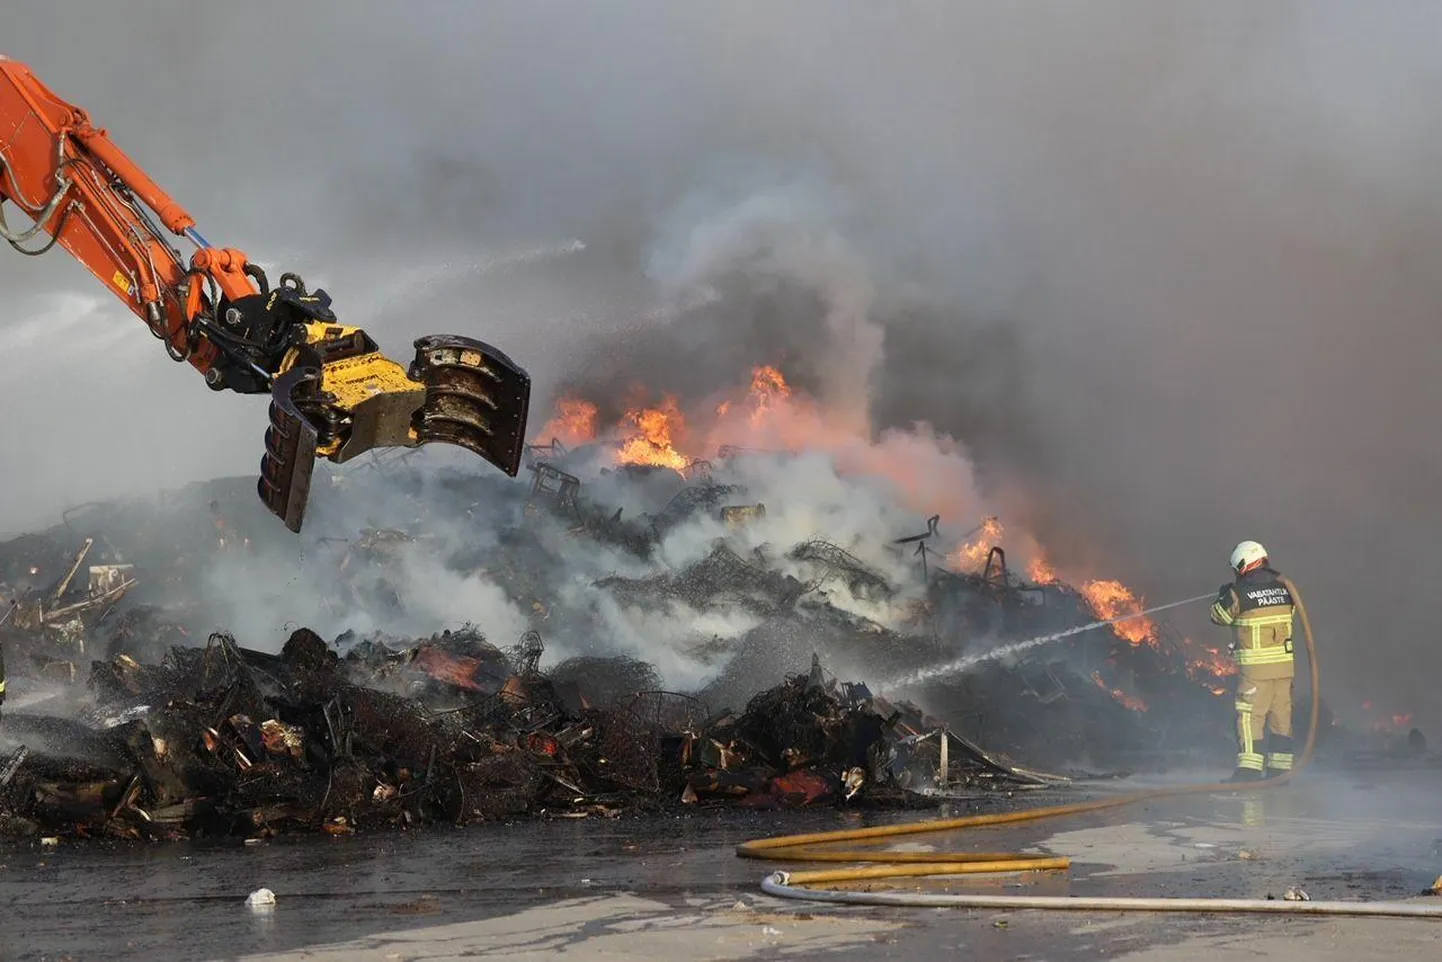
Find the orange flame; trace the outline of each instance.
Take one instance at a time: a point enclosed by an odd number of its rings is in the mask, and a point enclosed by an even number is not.
[[[865,419],[857,420],[853,411],[829,408],[788,382],[780,368],[764,365],[753,367],[747,387],[713,400],[715,416],[696,433],[705,438],[700,450],[686,452],[702,457],[723,447],[798,453],[818,453],[827,456],[841,475],[886,479],[909,510],[948,517],[966,516],[977,511],[968,464],[959,444],[947,436],[933,434],[926,425],[917,425],[908,430],[887,430],[876,438]]]
[[[537,433],[535,439],[538,443],[547,444],[553,439],[557,439],[567,446],[577,446],[595,439],[598,409],[595,404],[579,398],[563,397],[556,401],[556,413]]]
[[[554,436],[572,445],[604,436],[615,442],[617,463],[667,467],[687,476],[697,458],[713,455],[723,445],[755,450],[823,453],[831,458],[839,474],[883,478],[893,484],[907,508],[948,517],[975,515],[976,507],[964,452],[950,438],[931,434],[924,425],[873,437],[869,428],[838,409],[833,411],[788,382],[779,366],[755,365],[744,388],[716,394],[707,404],[683,412],[676,398],[668,395],[657,405],[644,395],[631,403],[623,419],[608,428],[597,423],[597,405],[571,396],[557,401],[557,414],[540,431],[542,442]],[[987,517],[974,537],[948,554],[946,565],[958,571],[979,572],[991,549],[1006,535],[1019,554],[1030,557],[1026,573],[1033,584],[1057,584],[1063,574],[1076,585],[1097,621],[1135,615],[1112,626],[1113,635],[1131,645],[1156,648],[1185,661],[1188,676],[1211,693],[1223,694],[1216,680],[1236,674],[1236,665],[1225,654],[1187,640],[1163,639],[1155,622],[1139,614],[1145,606],[1129,587],[1117,580],[1085,579],[1072,571],[1059,572],[1027,531],[1007,533],[998,519]]]
[[[999,543],[1004,534],[1004,527],[996,517],[987,517],[981,524],[974,540],[960,545],[947,557],[946,562],[949,567],[959,571],[966,571],[978,569],[984,564],[992,548]]]
[[[1085,583],[1081,588],[1081,593],[1098,621],[1138,614],[1144,610],[1144,606],[1128,587],[1116,580],[1094,580]],[[1145,645],[1157,647],[1157,628],[1149,618],[1143,616],[1130,618],[1110,626],[1113,633],[1135,646]]]
[[[1188,673],[1190,677],[1200,680],[1198,676],[1226,677],[1237,674],[1238,668],[1234,660],[1224,654],[1217,648],[1197,645],[1189,639],[1183,639],[1183,647],[1187,657]],[[1222,691],[1203,681],[1204,687],[1220,695]]]
[[[748,398],[751,409],[749,420],[752,427],[760,427],[777,407],[791,399],[792,390],[782,374],[777,368],[770,366],[759,366],[754,368]]]
[[[1038,553],[1030,562],[1028,566],[1028,578],[1034,583],[1040,585],[1056,584],[1059,580],[1057,573],[1043,554]]]
[[[661,466],[671,468],[684,475],[692,460],[679,452],[674,445],[674,438],[683,435],[685,431],[684,418],[674,397],[666,396],[658,407],[648,407],[628,410],[624,420],[629,426],[629,433],[622,442],[617,455],[618,462],[622,464]]]
[[[1094,682],[1120,704],[1131,711],[1144,712],[1148,710],[1145,701],[1139,697],[1130,695],[1120,689],[1109,686],[1101,677],[1099,672],[1094,671],[1090,674]]]

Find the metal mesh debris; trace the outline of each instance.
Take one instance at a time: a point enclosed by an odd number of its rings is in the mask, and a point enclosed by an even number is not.
[[[937,795],[1040,788],[1089,771],[1161,770],[1208,754],[1229,761],[1231,708],[1223,662],[1157,623],[1141,641],[1103,630],[898,688],[890,680],[1007,643],[1092,622],[1098,614],[1082,588],[1018,577],[999,545],[978,545],[973,563],[954,565],[944,553],[942,519],[925,518],[925,532],[869,544],[824,531],[787,542],[786,506],[727,474],[735,464],[764,457],[739,451],[681,472],[668,469],[584,470],[590,451],[533,445],[530,484],[464,476],[352,470],[330,480],[357,493],[384,482],[386,526],[316,513],[302,542],[258,516],[248,479],[197,486],[154,501],[88,505],[48,532],[0,544],[0,598],[17,603],[0,632],[11,687],[0,723],[0,832],[163,838],[315,831],[341,834],[374,827],[708,806],[915,805]],[[213,604],[234,581],[273,574],[305,583],[274,603],[317,601],[271,646],[226,632]],[[482,583],[526,620],[501,637],[486,616],[437,632],[416,595],[440,576],[457,596]]]
[[[0,767],[0,826],[11,833],[142,838],[265,836],[284,831],[350,832],[380,825],[457,824],[531,814],[586,813],[716,803],[775,808],[832,802],[902,804],[915,780],[999,780],[1015,787],[1040,783],[963,747],[950,753],[951,771],[937,775],[937,762],[917,749],[917,735],[936,722],[872,699],[861,685],[840,685],[819,664],[754,697],[742,712],[713,714],[694,697],[657,690],[651,666],[630,660],[570,659],[550,675],[537,671],[538,638],[505,652],[471,629],[397,647],[365,640],[342,656],[308,629],[298,629],[278,655],[246,649],[226,634],[213,634],[203,648],[174,647],[158,665],[145,665],[124,654],[93,664],[89,686],[92,703],[79,721],[16,712],[5,716],[6,736],[26,743]]]

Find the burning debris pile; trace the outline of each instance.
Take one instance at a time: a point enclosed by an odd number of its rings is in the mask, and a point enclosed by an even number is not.
[[[243,646],[231,634],[207,630],[193,570],[228,560],[265,560],[257,540],[238,535],[209,490],[192,499],[218,520],[210,553],[145,554],[159,520],[127,535],[112,525],[69,559],[33,537],[0,548],[0,566],[25,574],[15,594],[27,615],[1,627],[15,693],[0,724],[0,826],[10,832],[167,838],[309,830],[342,833],[368,827],[691,806],[906,805],[935,793],[1046,786],[1056,781],[984,752],[981,744],[1047,768],[1098,756],[1087,743],[1110,746],[1102,761],[1148,764],[1140,754],[1188,748],[1196,742],[1148,726],[1138,706],[1092,680],[1126,673],[1215,711],[1224,731],[1225,705],[1191,678],[1177,651],[1112,635],[980,664],[979,670],[890,691],[887,679],[953,658],[960,638],[1017,637],[1089,621],[1100,613],[1084,594],[1058,582],[1040,585],[1018,579],[994,545],[980,571],[955,570],[928,557],[940,520],[931,518],[924,534],[893,539],[888,558],[919,551],[916,581],[897,580],[835,542],[811,536],[783,550],[737,537],[767,518],[763,508],[725,515],[727,497],[746,490],[708,477],[657,494],[659,526],[636,521],[618,537],[618,515],[589,502],[576,481],[565,500],[542,497],[539,483],[522,493],[516,522],[487,552],[444,545],[421,523],[406,531],[368,529],[345,543],[318,581],[330,595],[317,610],[343,605],[404,612],[412,592],[399,571],[410,556],[449,551],[447,566],[485,570],[514,600],[534,599],[529,627],[512,648],[497,647],[470,625],[417,640],[378,630],[341,630],[329,644],[310,629],[293,630],[275,653]],[[686,657],[713,667],[704,683],[685,692],[669,691],[655,664],[599,646],[561,645],[563,657],[543,671],[543,629],[562,639],[600,632],[606,624],[562,589],[568,566],[553,552],[662,550],[664,534],[712,518],[717,536],[683,566],[650,565],[589,580],[586,594],[674,631],[677,606],[688,624],[724,612],[743,620],[741,632],[691,640]],[[81,590],[80,566],[97,539],[107,553]],[[60,584],[47,587],[42,566],[19,561],[25,551],[55,567]],[[821,666],[841,666],[868,682],[839,682]],[[641,487],[661,481],[643,470],[625,483]]]
[[[313,830],[705,805],[913,804],[933,793],[1042,786],[1092,770],[1157,770],[1202,758],[1231,763],[1230,660],[1144,616],[1039,646],[1017,643],[1143,610],[1143,602],[1117,581],[1058,577],[1035,542],[975,516],[963,461],[932,440],[857,441],[770,368],[757,369],[748,392],[715,400],[711,421],[687,423],[675,400],[632,407],[603,430],[597,406],[567,398],[528,450],[528,481],[411,463],[409,454],[317,470],[339,493],[319,500],[301,538],[280,530],[256,503],[249,478],[199,485],[155,499],[87,505],[50,530],[0,545],[0,595],[16,604],[0,632],[11,689],[0,726],[0,817],[12,831],[166,837]],[[955,537],[938,507],[962,513],[973,530]],[[907,467],[919,450],[934,462],[935,479]],[[1009,567],[1007,549],[1028,560],[1025,576]]]

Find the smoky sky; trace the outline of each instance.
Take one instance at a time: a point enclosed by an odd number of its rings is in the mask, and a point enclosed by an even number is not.
[[[1237,539],[1261,539],[1310,602],[1338,710],[1366,699],[1427,718],[1430,678],[1442,665],[1431,598],[1440,575],[1436,362],[1442,342],[1442,185],[1434,4],[1334,2],[790,3],[251,3],[242,9],[140,0],[123,4],[51,1],[6,12],[4,49],[93,116],[194,214],[213,243],[241,246],[269,268],[301,271],[401,358],[416,335],[448,330],[492,340],[534,373],[536,424],[560,385],[625,380],[656,367],[654,344],[680,344],[694,361],[665,375],[697,391],[779,349],[807,379],[828,333],[807,284],[747,289],[748,271],[720,276],[721,304],[668,313],[667,251],[686,244],[700,224],[754,193],[799,191],[825,199],[803,233],[838,237],[869,283],[868,318],[886,332],[869,399],[875,428],[926,420],[968,443],[991,498],[1050,542],[1058,556],[1133,581],[1159,602],[1217,585]],[[266,414],[261,399],[213,395],[59,252],[42,260],[0,256],[6,498],[0,521],[13,530],[79,500],[256,470]],[[1190,631],[1211,632],[1195,614],[1176,619]]]

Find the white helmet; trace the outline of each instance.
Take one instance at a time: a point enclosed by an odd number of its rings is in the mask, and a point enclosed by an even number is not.
[[[1263,545],[1255,541],[1242,541],[1234,549],[1230,557],[1230,564],[1232,569],[1240,573],[1245,569],[1267,560],[1269,555]]]

